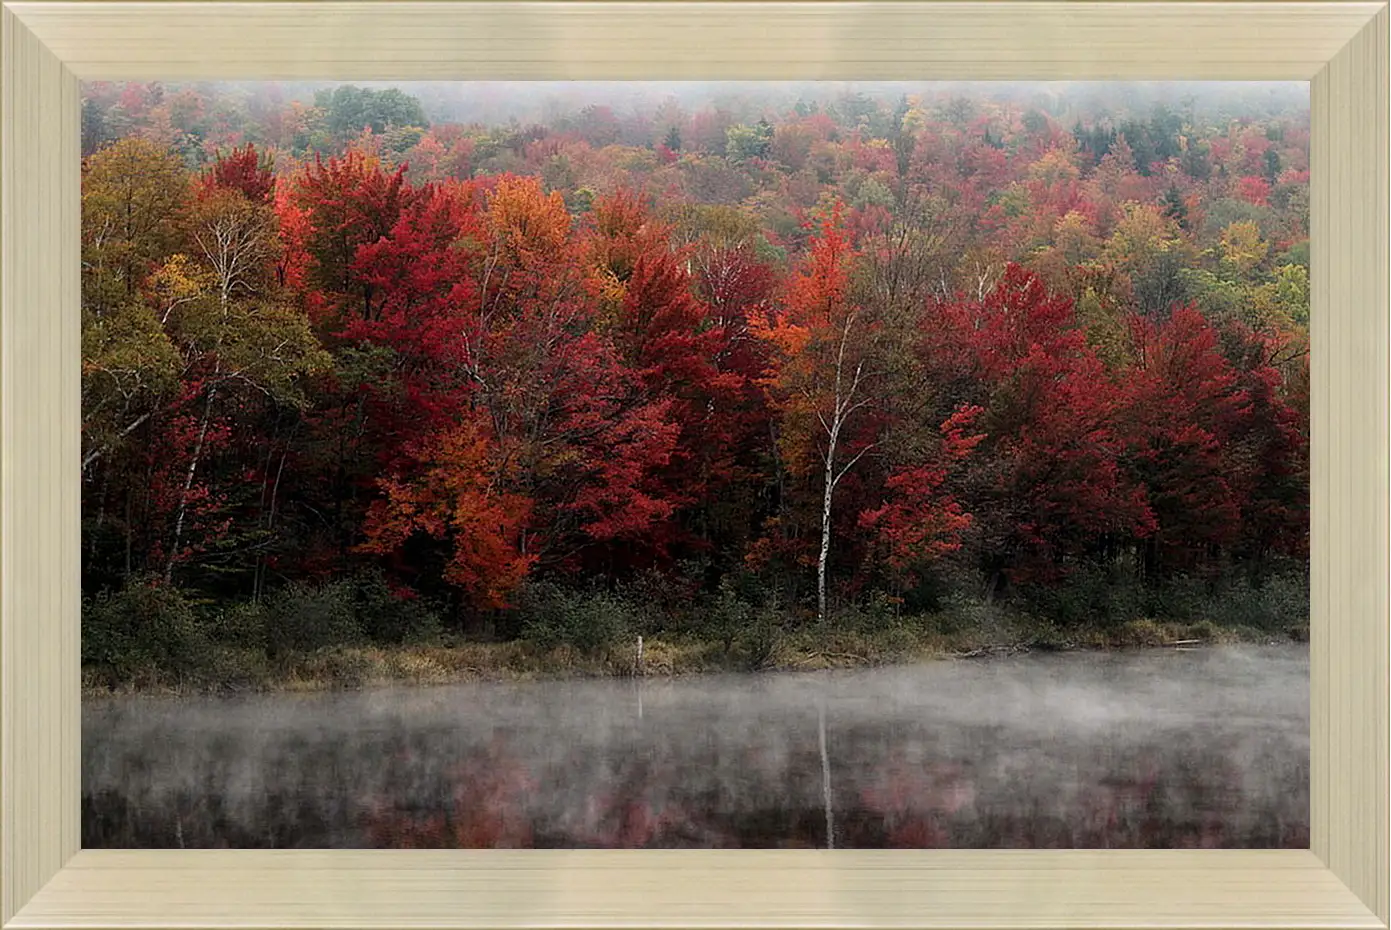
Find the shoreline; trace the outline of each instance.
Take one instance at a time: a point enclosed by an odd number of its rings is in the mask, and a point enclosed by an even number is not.
[[[477,682],[553,681],[604,678],[679,678],[731,673],[758,674],[883,667],[934,661],[958,661],[1042,652],[1108,652],[1165,649],[1199,649],[1222,645],[1308,642],[1307,628],[1283,631],[1139,620],[1108,630],[1046,631],[1019,631],[993,638],[972,631],[955,634],[911,632],[905,629],[869,634],[848,630],[803,630],[779,635],[758,658],[712,641],[656,636],[643,641],[640,666],[636,641],[585,654],[568,647],[541,649],[526,641],[488,642],[463,640],[389,646],[337,646],[268,663],[260,675],[213,682],[131,681],[112,687],[91,668],[82,669],[82,700],[91,701],[146,696],[183,697],[359,691],[393,687],[428,687]]]

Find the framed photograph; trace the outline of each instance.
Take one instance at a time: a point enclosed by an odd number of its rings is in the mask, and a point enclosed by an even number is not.
[[[1391,919],[1391,109],[1391,10],[1382,2],[46,2],[0,3],[0,927],[1386,927]]]

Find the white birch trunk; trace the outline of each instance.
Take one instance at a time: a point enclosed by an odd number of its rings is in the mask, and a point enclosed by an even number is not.
[[[827,609],[826,577],[831,538],[831,523],[833,495],[835,481],[834,474],[835,448],[840,424],[838,420],[833,422],[831,434],[825,459],[825,481],[823,497],[821,539],[818,563],[818,622],[824,623],[828,616]]]

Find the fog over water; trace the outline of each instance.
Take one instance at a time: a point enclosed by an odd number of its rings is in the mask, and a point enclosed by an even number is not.
[[[1309,813],[1308,652],[1302,645],[1111,653],[1038,654],[845,672],[469,685],[327,694],[185,699],[125,698],[90,702],[83,721],[84,846],[356,847],[395,846],[826,846],[850,847],[1307,846]]]

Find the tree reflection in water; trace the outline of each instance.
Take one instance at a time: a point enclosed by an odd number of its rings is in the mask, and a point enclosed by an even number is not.
[[[837,848],[1117,848],[1308,847],[1307,653],[1283,648],[1256,655],[1211,656],[1157,676],[1130,677],[1149,666],[1109,662],[1000,665],[994,670],[878,670],[830,679],[806,675],[647,684],[643,719],[629,707],[632,682],[500,686],[302,699],[114,704],[90,708],[84,728],[83,844],[88,847],[643,848],[823,847],[828,843],[823,774],[827,772]],[[823,771],[815,695],[827,696],[828,757]]]

